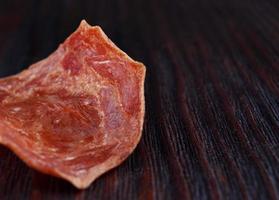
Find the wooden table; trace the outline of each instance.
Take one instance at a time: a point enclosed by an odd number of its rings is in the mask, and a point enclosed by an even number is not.
[[[122,0],[115,1],[31,0],[0,1],[0,73],[2,77],[20,72],[32,63],[47,56],[77,27],[81,19],[86,19],[91,25],[100,25],[112,40],[132,57],[145,63],[147,67],[147,75],[145,87],[146,103],[146,115],[142,140],[133,154],[119,167],[102,176],[86,190],[79,191],[66,182],[40,173],[29,168],[12,153],[4,147],[0,146],[0,199],[166,199],[279,199],[279,43],[279,4],[278,0],[254,1],[233,0],[229,1],[217,0],[173,0],[126,1]]]

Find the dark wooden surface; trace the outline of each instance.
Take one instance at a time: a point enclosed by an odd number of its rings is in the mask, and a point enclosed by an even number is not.
[[[0,2],[0,73],[1,77],[17,73],[32,63],[45,57],[55,49],[78,25],[83,18],[93,25],[100,25],[111,39],[132,57],[145,63],[147,67],[147,75],[145,87],[146,101],[146,115],[142,140],[133,154],[119,167],[104,175],[92,184],[87,190],[79,191],[66,182],[49,176],[43,175],[29,168],[12,153],[4,147],[0,146],[0,199],[151,199],[279,199],[279,105],[279,4],[278,0],[255,1],[233,0],[229,1],[217,0],[165,0],[109,1],[37,0],[29,1],[12,0]]]

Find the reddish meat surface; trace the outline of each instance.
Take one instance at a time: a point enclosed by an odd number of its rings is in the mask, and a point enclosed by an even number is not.
[[[83,20],[78,29],[53,53],[47,58],[32,65],[26,70],[14,76],[0,79],[0,143],[8,147],[14,152],[28,165],[42,172],[66,179],[78,188],[86,188],[99,176],[124,161],[131,153],[139,142],[142,130],[144,114],[144,85],[145,69],[144,65],[131,59],[111,42],[99,27],[92,27]]]

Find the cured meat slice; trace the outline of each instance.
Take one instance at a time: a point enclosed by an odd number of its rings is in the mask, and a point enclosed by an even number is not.
[[[26,70],[17,75],[8,77],[0,80],[0,143],[8,147],[28,165],[42,172],[66,179],[78,188],[86,188],[98,177],[107,171],[117,166],[127,158],[135,148],[141,137],[144,114],[144,87],[145,69],[144,65],[133,60],[113,44],[99,27],[92,27],[83,20],[78,29],[53,53],[47,58],[32,65]]]

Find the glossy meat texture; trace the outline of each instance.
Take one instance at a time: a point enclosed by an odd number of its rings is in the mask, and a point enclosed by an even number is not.
[[[66,179],[78,188],[86,188],[100,175],[117,166],[127,158],[135,148],[140,139],[142,130],[144,114],[144,85],[145,69],[144,65],[131,59],[111,42],[99,27],[92,27],[83,20],[78,29],[53,53],[47,58],[32,65],[26,70],[17,75],[5,78],[0,80],[0,143],[8,147],[14,152],[28,165],[42,172]]]

